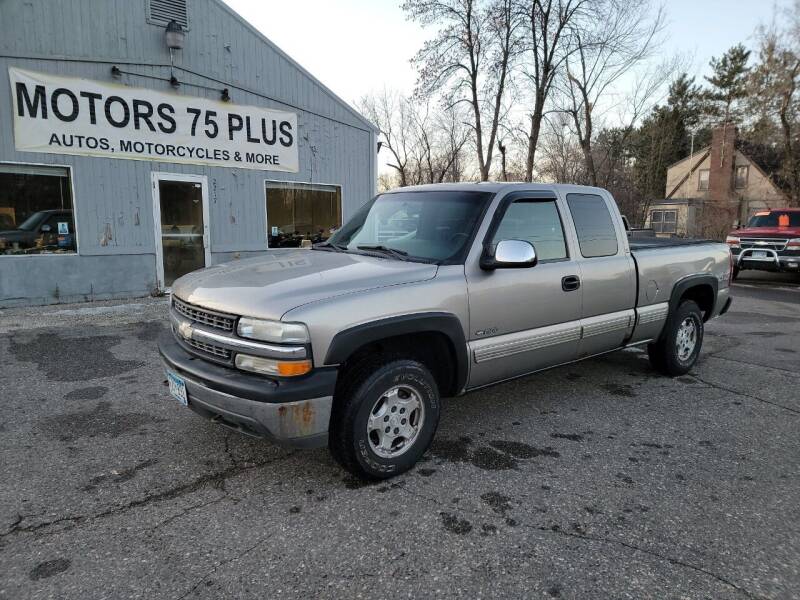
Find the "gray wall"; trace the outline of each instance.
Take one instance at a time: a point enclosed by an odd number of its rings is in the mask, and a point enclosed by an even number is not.
[[[151,171],[205,175],[208,179],[212,264],[233,258],[237,252],[250,253],[266,250],[264,180],[315,182],[341,185],[344,220],[376,192],[376,133],[369,123],[218,0],[189,0],[189,29],[184,49],[176,52],[176,75],[183,85],[175,92],[167,82],[145,76],[169,78],[169,54],[164,43],[164,28],[146,22],[147,0],[56,0],[45,2],[2,0],[0,10],[0,161],[71,166],[79,253],[75,256],[0,256],[0,306],[135,296],[153,293],[156,284],[155,231],[152,207]],[[12,103],[7,70],[11,66],[42,72],[112,82],[111,65],[143,75],[123,75],[120,83],[184,95],[219,99],[219,90],[228,86],[234,103],[294,111],[298,114],[300,172],[288,173],[22,152],[14,151]],[[111,228],[111,241],[103,243],[104,232]]]

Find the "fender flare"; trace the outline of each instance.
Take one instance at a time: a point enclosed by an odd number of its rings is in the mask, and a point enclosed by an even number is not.
[[[674,313],[678,306],[680,299],[687,290],[691,288],[703,285],[707,285],[712,288],[713,298],[713,303],[709,315],[713,314],[717,301],[719,282],[714,276],[707,274],[691,275],[677,281],[673,287],[669,302],[670,314]]]
[[[466,385],[469,365],[466,341],[460,320],[454,314],[442,312],[424,312],[386,318],[354,326],[337,333],[332,340],[324,361],[324,365],[337,365],[342,363],[357,350],[367,344],[391,337],[420,333],[442,333],[453,346],[456,367],[455,380],[455,393],[460,393]]]

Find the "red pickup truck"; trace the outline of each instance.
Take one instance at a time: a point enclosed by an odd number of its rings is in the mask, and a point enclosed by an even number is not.
[[[800,208],[784,208],[758,212],[752,217],[745,227],[732,231],[727,237],[727,242],[731,250],[734,261],[733,278],[737,276],[741,270],[751,269],[778,272],[792,272],[800,274]]]

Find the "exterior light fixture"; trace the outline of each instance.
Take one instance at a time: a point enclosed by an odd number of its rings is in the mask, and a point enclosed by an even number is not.
[[[221,100],[224,102],[229,102],[232,100],[231,99],[228,88],[224,88],[221,92]]]
[[[111,73],[113,78],[117,79],[121,78],[122,74],[121,70],[115,65],[111,67]]]
[[[176,88],[180,87],[180,82],[173,74],[170,78],[169,82],[172,87]]]
[[[185,32],[179,23],[173,19],[167,24],[165,32],[165,39],[167,47],[171,50],[183,49],[185,38]]]

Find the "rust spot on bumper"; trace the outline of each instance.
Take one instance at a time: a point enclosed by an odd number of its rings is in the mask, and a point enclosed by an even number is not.
[[[311,402],[307,402],[294,403],[289,406],[283,405],[278,408],[279,430],[285,434],[295,437],[315,433],[315,409]]]

